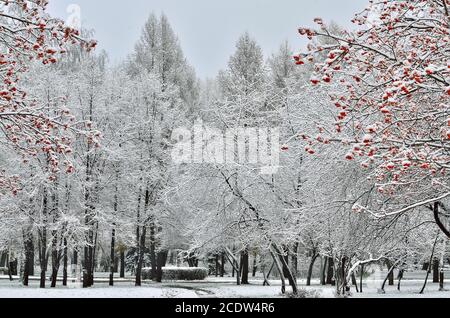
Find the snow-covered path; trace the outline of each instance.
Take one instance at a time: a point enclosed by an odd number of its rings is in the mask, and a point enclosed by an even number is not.
[[[250,285],[236,286],[233,278],[209,278],[205,281],[185,282],[167,282],[160,284],[147,282],[141,287],[136,287],[128,280],[117,281],[115,287],[110,287],[104,282],[96,283],[93,288],[83,289],[79,283],[69,283],[68,287],[59,286],[55,289],[38,289],[38,281],[32,281],[30,287],[22,287],[17,280],[11,282],[0,276],[0,298],[130,298],[276,298],[281,297],[279,282],[275,280],[271,281],[271,286],[262,287],[262,281],[256,279],[250,281]],[[417,294],[423,283],[421,275],[412,275],[409,279],[405,279],[402,284],[402,291],[398,291],[396,286],[386,286],[386,294],[379,294],[378,289],[383,280],[369,279],[364,282],[364,294],[357,294],[352,287],[352,297],[357,298],[450,298],[450,291],[438,291],[438,285],[430,282],[424,295]],[[313,286],[307,288],[304,281],[299,281],[299,288],[317,292],[319,296],[325,298],[333,298],[335,294],[334,286],[320,286],[318,281],[313,281]]]

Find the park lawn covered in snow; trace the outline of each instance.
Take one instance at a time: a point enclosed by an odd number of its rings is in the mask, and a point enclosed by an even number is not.
[[[271,286],[262,286],[262,281],[258,278],[250,280],[250,285],[235,286],[235,279],[230,277],[220,278],[210,277],[204,281],[183,282],[179,281],[165,282],[158,284],[151,282],[144,282],[143,287],[135,287],[131,279],[122,280],[118,279],[114,287],[109,287],[106,281],[97,282],[93,288],[83,289],[79,283],[69,283],[68,287],[59,286],[55,289],[48,288],[43,290],[38,288],[38,281],[33,280],[30,287],[23,287],[17,279],[11,283],[6,276],[0,276],[0,298],[278,298],[282,297],[280,282],[276,280],[270,280]],[[439,291],[439,286],[429,281],[425,293],[421,296],[419,292],[424,282],[424,272],[409,273],[402,283],[402,289],[398,292],[397,285],[385,287],[386,294],[379,293],[383,275],[373,275],[364,280],[363,293],[356,293],[352,286],[351,297],[356,298],[450,298],[450,291]],[[304,280],[299,280],[299,288],[322,298],[335,298],[335,288],[331,286],[320,286],[318,279],[313,281],[311,286],[307,288]],[[290,291],[289,285],[286,291]]]

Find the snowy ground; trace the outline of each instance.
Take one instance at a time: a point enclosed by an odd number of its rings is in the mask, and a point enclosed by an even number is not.
[[[55,289],[48,288],[44,290],[38,289],[38,280],[33,280],[30,287],[22,287],[17,279],[11,283],[5,276],[0,276],[0,298],[271,298],[282,297],[280,293],[280,283],[275,280],[271,281],[271,286],[263,288],[261,279],[250,280],[251,285],[243,286],[236,286],[233,278],[210,278],[200,282],[166,282],[162,284],[147,282],[140,288],[134,287],[131,278],[117,281],[114,287],[109,287],[105,279],[99,279],[94,288],[82,289],[79,283],[72,282],[65,288],[59,286]],[[364,293],[357,293],[352,288],[352,297],[357,298],[417,298],[421,297],[442,298],[450,298],[450,291],[440,292],[438,284],[429,283],[424,295],[418,294],[423,284],[425,272],[409,273],[402,283],[402,291],[398,291],[396,286],[386,286],[386,294],[380,294],[378,290],[382,283],[383,272],[366,278],[363,285]],[[313,286],[305,287],[305,281],[299,281],[299,288],[320,292],[320,297],[328,298],[334,297],[335,288],[320,286],[318,281],[313,281]]]

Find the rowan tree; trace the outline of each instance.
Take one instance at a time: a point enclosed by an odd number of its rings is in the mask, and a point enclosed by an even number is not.
[[[331,105],[336,108],[334,121],[321,121],[316,124],[319,136],[309,134],[298,136],[309,144],[309,149],[313,149],[317,144],[335,142],[345,149],[345,160],[359,162],[363,168],[373,171],[369,177],[377,191],[372,209],[359,202],[355,204],[354,210],[369,212],[375,217],[393,216],[441,201],[450,196],[448,179],[450,128],[449,107],[448,100],[450,95],[449,58],[448,44],[449,40],[449,2],[429,0],[413,1],[409,0],[389,1],[371,1],[367,9],[356,15],[353,21],[357,26],[357,31],[333,31],[319,18],[315,19],[318,29],[301,28],[298,32],[310,40],[307,53],[294,56],[296,64],[313,63],[315,72],[310,79],[312,86],[326,87],[336,83],[329,91]],[[439,215],[435,205],[434,210],[439,224]],[[449,230],[443,229],[449,237]]]
[[[66,51],[68,46],[76,44],[81,46],[88,51],[95,47],[96,41],[87,42],[80,37],[78,30],[65,26],[61,20],[54,19],[47,14],[46,10],[48,1],[44,0],[19,0],[13,1],[1,0],[0,23],[1,34],[0,43],[0,77],[2,81],[0,87],[0,133],[7,144],[13,149],[28,157],[34,157],[41,153],[45,154],[51,170],[57,170],[60,163],[58,157],[67,152],[69,145],[68,141],[63,137],[65,131],[76,128],[73,124],[73,119],[67,111],[63,108],[54,109],[51,114],[46,111],[44,106],[38,98],[29,94],[21,80],[27,73],[31,65],[36,62],[48,65],[56,63]],[[16,194],[18,186],[16,180],[8,178],[6,172],[2,171],[0,175],[0,187],[8,188]]]

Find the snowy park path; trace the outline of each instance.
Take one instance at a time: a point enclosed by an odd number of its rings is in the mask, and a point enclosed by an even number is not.
[[[114,287],[109,287],[107,282],[100,279],[92,288],[82,289],[80,283],[70,282],[68,287],[62,287],[59,283],[57,288],[38,289],[38,281],[33,280],[30,287],[23,287],[17,279],[11,283],[3,275],[0,279],[0,298],[104,298],[234,298],[276,298],[283,297],[280,292],[280,285],[278,281],[271,281],[271,286],[262,287],[262,281],[256,279],[250,281],[250,285],[237,286],[232,278],[209,278],[204,281],[181,282],[181,281],[164,282],[160,284],[148,281],[144,282],[142,287],[135,287],[131,278],[117,280]],[[402,291],[398,291],[396,286],[386,286],[386,294],[379,294],[378,290],[382,283],[381,279],[375,278],[366,280],[364,284],[364,294],[359,294],[354,292],[352,287],[352,297],[357,298],[450,298],[450,291],[439,292],[437,284],[430,282],[424,295],[418,293],[423,283],[422,273],[414,273],[402,282]],[[299,281],[299,288],[311,291],[317,291],[322,298],[334,298],[335,288],[330,286],[320,286],[318,281],[314,280],[312,287],[306,287],[304,281]]]

